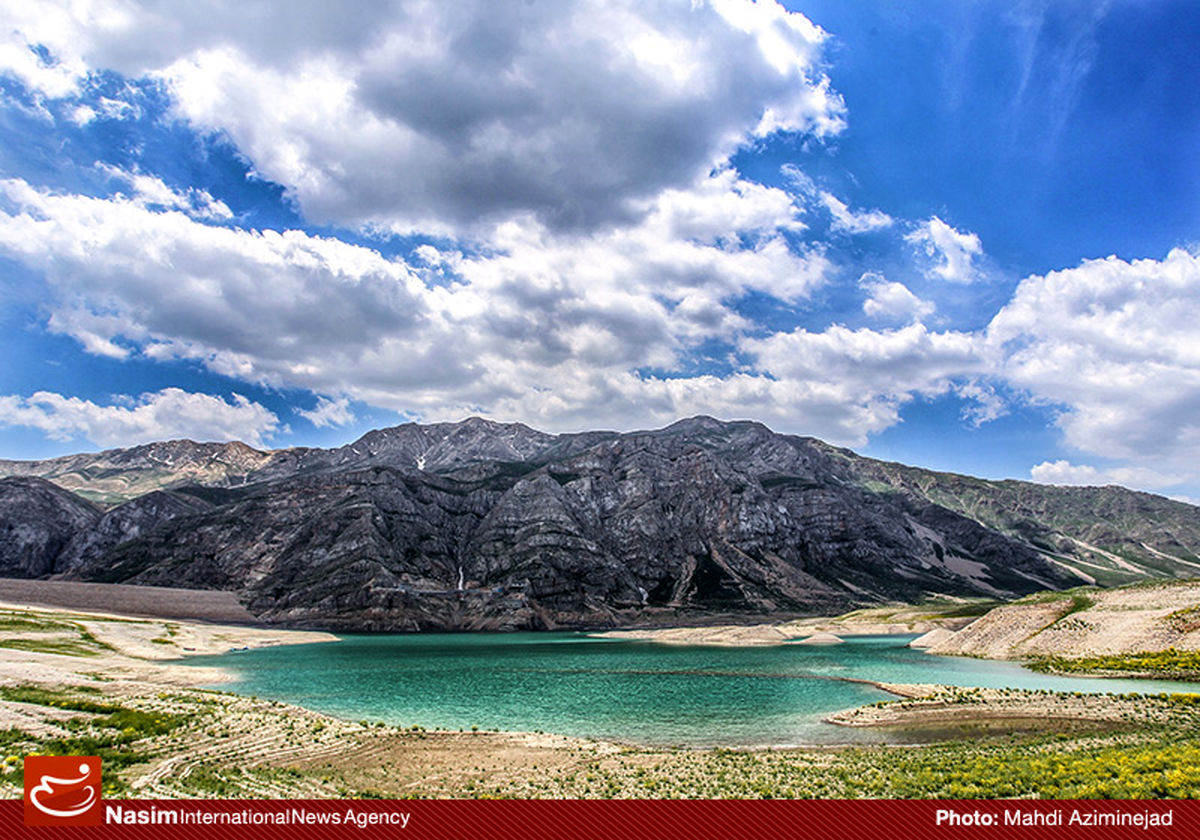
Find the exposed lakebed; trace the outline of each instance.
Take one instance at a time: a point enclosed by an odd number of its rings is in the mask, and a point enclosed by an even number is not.
[[[289,702],[341,717],[431,728],[539,731],[659,745],[744,747],[913,741],[924,739],[917,733],[853,729],[826,724],[824,718],[837,710],[896,698],[872,685],[855,680],[1092,692],[1198,691],[1200,685],[1142,680],[1076,678],[1037,674],[1011,662],[934,656],[906,647],[913,636],[860,637],[832,646],[789,645],[754,647],[681,646],[594,638],[578,633],[514,633],[502,634],[346,635],[340,642],[257,649],[190,660],[196,664],[219,665],[237,676],[222,689]]]

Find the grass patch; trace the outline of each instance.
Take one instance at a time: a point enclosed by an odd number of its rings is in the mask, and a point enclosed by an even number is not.
[[[631,752],[616,758],[592,760],[551,782],[531,781],[531,789],[518,793],[501,786],[480,785],[466,794],[496,796],[516,795],[617,798],[902,798],[1036,798],[1059,799],[1092,798],[1193,798],[1200,795],[1200,744],[1161,733],[1146,736],[1114,735],[1106,745],[1089,736],[1014,737],[995,742],[941,744],[922,748],[856,748],[827,753],[719,750],[700,754],[677,753],[657,762]]]
[[[15,638],[0,640],[0,648],[4,648],[34,652],[73,656],[95,656],[101,652],[94,647],[81,641],[66,639],[39,639]]]
[[[190,719],[191,715],[132,708],[121,704],[94,699],[96,690],[88,686],[81,692],[88,696],[79,697],[70,690],[58,690],[29,685],[0,686],[0,699],[86,713],[89,717],[75,717],[55,723],[70,733],[59,737],[38,737],[13,729],[0,731],[0,748],[20,747],[24,754],[57,755],[97,755],[102,759],[106,773],[106,794],[122,793],[127,788],[114,771],[144,762],[155,756],[156,750],[146,740],[169,734]]]
[[[0,612],[0,632],[11,633],[31,632],[38,633],[71,631],[76,628],[72,625],[58,621],[40,618],[28,613]]]
[[[99,639],[83,627],[77,627],[78,631],[82,640],[86,643],[100,649],[106,650],[112,652],[118,652],[113,646]]]
[[[117,705],[74,696],[75,692],[95,695],[100,694],[97,688],[86,686],[71,689],[71,693],[32,685],[19,685],[17,686],[0,686],[0,699],[97,714],[110,714],[123,707]]]
[[[1166,651],[1077,658],[1043,657],[1030,661],[1027,665],[1030,669],[1045,673],[1137,674],[1159,679],[1185,680],[1200,680],[1200,651],[1181,651],[1171,647]]]
[[[933,611],[919,616],[920,619],[955,618],[976,617],[981,616],[994,609],[1005,604],[1003,601],[990,600],[949,606],[944,609],[937,608]]]
[[[1086,610],[1093,606],[1095,602],[1092,598],[1081,594],[1072,594],[1070,598],[1069,604],[1066,610],[1059,618],[1060,620],[1078,612]]]

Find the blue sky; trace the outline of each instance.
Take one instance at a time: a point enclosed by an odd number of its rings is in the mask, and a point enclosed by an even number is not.
[[[706,2],[363,3],[352,16],[317,3],[88,4],[9,4],[0,73],[0,457],[33,458],[172,437],[245,440],[258,447],[340,444],[375,426],[483,415],[551,430],[655,427],[692,413],[761,420],[777,430],[817,436],[876,456],[971,474],[1065,483],[1118,484],[1200,499],[1200,156],[1200,13],[1187,2]]]

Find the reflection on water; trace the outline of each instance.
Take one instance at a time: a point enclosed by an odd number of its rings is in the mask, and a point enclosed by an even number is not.
[[[789,645],[745,648],[661,645],[648,642],[600,639],[572,633],[345,636],[340,643],[268,648],[191,661],[225,667],[238,674],[238,682],[221,688],[290,702],[351,719],[367,719],[432,728],[543,731],[654,744],[752,746],[937,740],[928,731],[851,729],[827,724],[823,719],[834,711],[893,698],[864,681],[1107,692],[1197,691],[1199,685],[1145,681],[1075,678],[1035,674],[1013,663],[929,655],[906,647],[912,636],[861,637],[833,646]]]

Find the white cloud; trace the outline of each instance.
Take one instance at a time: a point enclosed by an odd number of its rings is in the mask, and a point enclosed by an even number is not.
[[[1074,464],[1066,460],[1039,463],[1031,469],[1031,479],[1037,483],[1080,486],[1101,486],[1113,484],[1144,489],[1156,490],[1179,484],[1189,477],[1186,473],[1164,473],[1146,467],[1107,467],[1099,468],[1088,465]]]
[[[30,89],[52,98],[68,97],[78,92],[80,82],[87,72],[87,64],[77,50],[79,33],[96,23],[92,10],[81,3],[70,9],[66,4],[29,3],[18,0],[8,0],[0,4],[0,17],[5,21],[0,39],[0,73],[17,79]],[[50,51],[51,57],[39,52],[39,48]]]
[[[58,441],[81,437],[101,446],[129,446],[158,440],[185,438],[201,441],[242,441],[258,447],[279,429],[278,418],[262,405],[235,393],[229,401],[219,397],[169,388],[157,392],[143,394],[135,400],[126,398],[113,405],[102,406],[90,401],[42,391],[25,398],[18,396],[0,396],[0,425],[33,427]]]
[[[518,0],[463,0],[452,5],[400,0],[356,4],[354,15],[325,2],[234,4],[201,1],[173,8],[102,0],[86,3],[61,2],[5,3],[13,44],[0,55],[0,67],[50,96],[68,96],[87,69],[109,68],[135,78],[150,75],[165,81],[181,114],[199,128],[225,132],[252,161],[258,173],[287,187],[309,219],[355,226],[369,223],[405,230],[463,233],[529,213],[554,230],[588,230],[633,218],[637,206],[668,187],[685,188],[745,142],[778,130],[828,135],[842,129],[844,108],[817,65],[824,32],[771,0],[715,0],[688,4],[609,0],[533,4]],[[27,45],[43,44],[60,60],[53,72],[37,62]]]
[[[97,98],[89,104],[80,104],[76,106],[71,115],[72,121],[81,126],[85,125],[97,119],[110,120],[120,120],[132,117],[139,113],[139,109],[129,102],[102,96]]]
[[[830,213],[832,217],[832,229],[852,233],[865,233],[883,229],[891,226],[894,222],[891,216],[879,210],[863,211],[853,211],[843,202],[831,193],[822,190],[819,196],[821,201]]]
[[[558,429],[575,418],[621,408],[623,425],[674,412],[703,393],[719,401],[723,386],[743,393],[745,385],[661,383],[631,373],[642,367],[673,369],[698,342],[735,339],[750,326],[727,302],[754,289],[784,299],[800,299],[823,282],[829,263],[820,253],[794,254],[781,235],[796,224],[797,210],[783,192],[739,181],[723,170],[685,190],[669,190],[645,209],[643,223],[588,235],[557,234],[529,218],[498,227],[491,252],[477,256],[425,246],[413,266],[366,248],[298,232],[254,232],[212,225],[141,198],[56,195],[15,180],[0,182],[0,251],[41,271],[54,295],[47,302],[50,329],[76,337],[89,352],[118,357],[197,359],[214,371],[241,379],[342,394],[371,404],[440,418],[481,411],[540,420]]]
[[[935,311],[935,305],[916,296],[903,283],[887,281],[883,276],[873,272],[867,272],[859,279],[859,286],[869,294],[863,305],[863,311],[869,317],[887,321],[920,321]]]
[[[976,380],[972,380],[955,385],[954,392],[967,403],[961,411],[961,419],[968,420],[975,428],[1009,414],[1008,402],[990,385]]]
[[[298,410],[297,413],[305,418],[318,428],[349,425],[354,422],[356,418],[349,406],[349,400],[344,397],[334,400],[319,396],[317,405],[311,410]]]
[[[982,247],[978,234],[960,232],[935,216],[922,223],[905,236],[905,240],[921,251],[933,261],[930,274],[948,282],[959,283],[969,283],[976,279],[978,272],[973,260],[982,254]]]
[[[956,332],[930,332],[920,323],[893,330],[849,329],[838,324],[816,334],[799,328],[789,333],[777,333],[766,338],[743,340],[742,349],[754,357],[759,368],[790,388],[817,389],[842,408],[847,425],[839,431],[839,439],[862,443],[870,435],[898,422],[900,407],[915,394],[934,395],[944,393],[960,378],[985,372],[985,361],[981,339],[976,334]]]
[[[994,352],[1001,358],[999,371],[1011,384],[1029,391],[1037,400],[1066,407],[1058,421],[1070,447],[1104,457],[1144,461],[1158,458],[1200,465],[1200,348],[1195,327],[1200,321],[1200,258],[1178,248],[1161,261],[1147,259],[1129,262],[1113,257],[1083,262],[1079,267],[1024,279],[1009,302],[994,318],[987,332]]]
[[[750,413],[781,428],[854,444],[897,421],[899,407],[914,392],[942,393],[953,379],[978,368],[976,338],[966,334],[929,332],[919,325],[888,331],[834,329],[746,338],[750,325],[727,302],[754,289],[784,299],[802,299],[823,282],[830,265],[821,253],[795,254],[782,239],[799,212],[782,192],[740,182],[724,170],[686,190],[669,190],[645,210],[643,223],[588,235],[557,234],[529,219],[498,227],[494,253],[471,255],[424,246],[414,266],[362,247],[296,232],[253,232],[218,226],[129,197],[102,199],[37,191],[21,181],[0,182],[8,210],[0,211],[0,250],[43,272],[52,291],[50,328],[76,337],[91,352],[159,359],[190,358],[228,376],[330,393],[439,420],[480,412],[554,429],[588,426],[642,426],[701,411],[733,417]],[[727,376],[642,377],[638,368],[673,369],[697,342],[728,341],[752,360],[752,367]],[[312,414],[332,420],[336,404],[321,403]],[[730,236],[751,247],[729,247]]]
[[[110,165],[97,164],[97,168],[112,180],[126,185],[129,189],[128,198],[139,207],[150,209],[180,210],[194,218],[219,221],[231,219],[234,215],[225,203],[213,197],[208,191],[192,187],[182,191],[171,188],[159,178],[136,172],[129,172]]]

